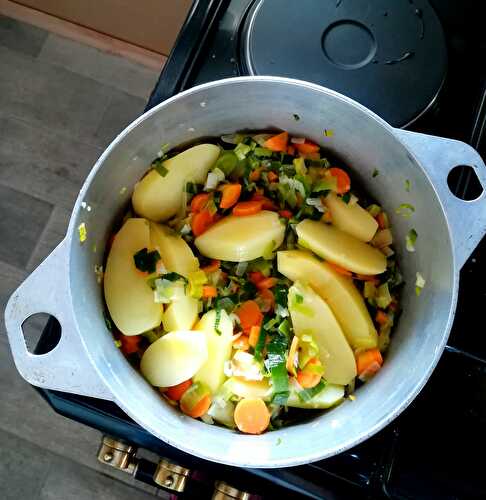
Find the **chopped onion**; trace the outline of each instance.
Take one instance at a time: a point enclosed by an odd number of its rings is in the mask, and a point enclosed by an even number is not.
[[[235,144],[235,145],[239,143],[243,140],[245,136],[242,134],[228,134],[226,135],[222,135],[221,138],[222,141],[229,144]]]
[[[301,144],[305,143],[305,140],[307,140],[303,137],[292,137],[291,139],[291,143],[296,144]]]
[[[202,414],[201,419],[202,421],[207,424],[212,425],[214,424],[214,421],[212,417],[207,413],[203,415]]]

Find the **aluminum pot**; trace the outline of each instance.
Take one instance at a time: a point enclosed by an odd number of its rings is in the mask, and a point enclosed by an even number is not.
[[[410,404],[425,384],[439,359],[447,340],[455,312],[460,268],[486,232],[486,204],[484,191],[477,200],[466,202],[455,198],[448,189],[447,175],[455,165],[472,165],[482,185],[486,187],[486,168],[478,153],[461,142],[394,129],[369,110],[343,95],[310,83],[275,77],[242,77],[208,83],[186,91],[162,103],[129,125],[111,144],[96,163],[81,190],[73,211],[65,239],[13,294],[6,307],[6,324],[11,348],[18,371],[30,383],[36,386],[112,400],[140,425],[165,442],[189,453],[210,460],[243,467],[283,467],[307,463],[337,454],[368,438],[385,426]],[[94,267],[102,263],[104,246],[113,224],[129,201],[132,187],[145,171],[163,142],[174,146],[208,136],[216,136],[245,129],[273,129],[286,129],[293,135],[307,137],[325,147],[351,167],[352,172],[391,215],[397,251],[406,282],[403,294],[403,312],[393,337],[383,368],[372,381],[358,390],[355,402],[347,401],[327,413],[317,413],[313,420],[259,436],[243,435],[189,418],[167,405],[130,365],[116,347],[104,321],[102,289],[95,278]],[[58,345],[48,354],[34,355],[27,351],[21,325],[31,314],[45,312],[54,315],[62,325],[62,335]],[[417,231],[416,253],[405,251],[405,236],[412,227]],[[415,206],[415,212],[409,220],[394,213],[402,202]],[[425,276],[426,284],[420,298],[415,295],[416,272]],[[87,240],[81,244],[78,235],[78,226],[86,224]],[[405,188],[406,181],[411,182],[409,193]]]

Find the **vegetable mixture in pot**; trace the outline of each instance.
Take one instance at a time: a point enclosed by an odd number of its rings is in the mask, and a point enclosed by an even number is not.
[[[398,312],[398,293],[402,280],[392,247],[393,239],[387,214],[354,186],[346,167],[328,159],[319,145],[284,132],[276,134],[232,134],[215,143],[202,143],[168,155],[163,148],[144,177],[135,185],[130,209],[108,244],[104,283],[108,323],[122,352],[161,396],[190,417],[255,435],[306,418],[316,409],[328,409],[347,398],[354,399],[354,387],[369,380],[380,370]]]

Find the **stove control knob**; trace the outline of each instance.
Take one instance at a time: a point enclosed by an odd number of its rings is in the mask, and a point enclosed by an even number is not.
[[[161,459],[153,477],[154,482],[167,489],[178,492],[183,492],[185,488],[190,471],[190,470],[171,462],[166,459]]]
[[[243,491],[239,490],[228,484],[222,481],[215,481],[215,488],[213,493],[212,500],[249,500],[251,496],[250,493]]]
[[[108,436],[103,436],[101,445],[98,454],[98,460],[103,463],[110,466],[128,473],[134,474],[137,464],[137,460],[135,456],[137,451],[137,448],[122,441]]]

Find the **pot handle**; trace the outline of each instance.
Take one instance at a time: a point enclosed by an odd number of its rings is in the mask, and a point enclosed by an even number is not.
[[[5,322],[10,346],[16,367],[23,378],[31,384],[38,387],[105,399],[113,399],[93,366],[79,336],[70,301],[70,295],[68,283],[68,246],[65,239],[55,249],[23,283],[17,288],[8,301],[5,311]],[[37,355],[30,353],[27,348],[22,329],[23,322],[35,313],[47,313],[56,317],[60,324],[62,330],[59,342],[49,353]]]
[[[433,182],[447,216],[451,231],[456,262],[462,267],[486,233],[486,166],[477,151],[467,144],[459,141],[418,133],[395,129],[395,133],[399,139],[410,151],[424,168]],[[453,168],[460,165],[466,165],[472,167],[483,189],[481,195],[475,200],[467,201],[456,197],[450,190],[447,183],[447,176]]]

